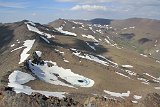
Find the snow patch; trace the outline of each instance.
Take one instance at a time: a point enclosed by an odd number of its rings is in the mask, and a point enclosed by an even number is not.
[[[41,35],[43,35],[47,37],[48,38],[56,37],[52,35],[41,31],[37,28],[28,24],[27,25],[28,30],[32,31]]]
[[[93,33],[97,33],[92,29],[94,28],[90,27],[89,28]]]
[[[160,90],[160,87],[153,87],[157,90]]]
[[[77,36],[78,35],[72,32],[66,31],[63,30],[63,26],[62,26],[58,28],[55,28],[56,30],[67,35]]]
[[[156,50],[157,54],[159,51],[160,50]]]
[[[66,61],[68,64],[69,61],[65,59],[63,59],[65,63]]]
[[[160,61],[158,60],[155,61],[158,63],[160,63]]]
[[[60,54],[64,55],[64,52],[61,51],[57,49],[55,49],[55,51],[60,53]]]
[[[105,90],[104,91],[104,92],[110,95],[110,96],[123,98],[125,97],[129,97],[130,93],[130,91],[127,91],[127,93],[118,93]]]
[[[90,45],[87,41],[86,43],[89,47],[95,51],[96,51],[95,47]]]
[[[13,44],[9,47],[14,47],[16,45],[14,44]]]
[[[88,35],[82,34],[82,38],[83,37],[94,40],[95,42],[99,42],[98,41],[97,38],[96,40],[94,36],[90,35]]]
[[[50,43],[50,41],[46,38],[42,36],[39,37],[42,38],[45,42]]]
[[[139,102],[137,101],[133,101],[131,102],[137,104]]]
[[[41,51],[35,51],[35,53],[39,56],[37,57],[41,57],[42,53]]]
[[[72,50],[74,55],[84,59],[88,59],[88,60],[96,62],[103,65],[109,66],[110,63],[112,65],[110,66],[117,67],[118,67],[118,64],[114,62],[111,61],[105,57],[101,55],[94,55],[96,56],[89,54],[82,54],[82,52],[78,51],[75,49],[71,48],[71,50]]]
[[[138,74],[134,72],[129,70],[125,70],[128,74],[132,76],[136,76]]]
[[[75,27],[72,27],[72,29],[75,29]]]
[[[30,54],[27,54],[27,53],[32,47],[35,41],[36,40],[28,40],[24,41],[24,42],[23,46],[26,47],[23,51],[20,56],[20,60],[19,64],[23,62],[27,59]]]
[[[132,79],[130,77],[123,74],[119,72],[114,72],[117,74],[127,78]]]
[[[10,51],[13,52],[20,49],[24,47],[25,46],[21,46],[21,47],[16,48]]]
[[[99,58],[92,55],[88,55],[88,54],[81,55],[81,52],[76,52],[78,51],[74,52],[73,53],[73,54],[81,58],[90,60],[104,65],[108,66],[109,63],[105,61],[99,59]]]
[[[147,55],[141,54],[140,53],[141,56],[148,57]]]
[[[131,65],[122,65],[122,67],[127,68],[133,68],[133,66]]]
[[[141,83],[148,85],[149,85],[149,80],[142,78],[136,78],[141,81],[143,81]]]
[[[108,44],[112,44],[109,42],[110,41],[105,38],[105,40]]]
[[[134,95],[133,98],[137,100],[141,99],[142,97],[143,96]]]
[[[148,76],[154,79],[158,79],[157,78],[147,73],[142,73],[145,74],[147,76]]]
[[[134,26],[130,27],[128,28],[134,29],[136,27]]]

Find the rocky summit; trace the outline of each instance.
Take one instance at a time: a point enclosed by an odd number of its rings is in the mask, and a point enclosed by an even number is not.
[[[160,107],[160,31],[160,20],[140,18],[133,18],[121,20],[105,19],[97,18],[99,19],[87,20],[77,20],[59,19],[44,25],[44,24],[37,23],[27,20],[11,23],[1,23],[0,26],[0,101],[0,107]]]

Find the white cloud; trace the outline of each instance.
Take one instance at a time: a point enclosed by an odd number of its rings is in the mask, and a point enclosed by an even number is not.
[[[78,2],[80,0],[57,0],[55,1],[62,2]]]
[[[72,2],[80,4],[95,4],[110,3],[114,3],[115,5],[115,3],[119,4],[136,6],[143,6],[141,7],[146,6],[160,6],[160,0],[55,0],[58,2]]]
[[[77,5],[73,7],[72,6],[71,10],[81,10],[92,11],[103,10],[104,11],[108,9],[104,6],[94,5]]]
[[[30,14],[33,16],[34,16],[38,15],[35,13]]]
[[[87,3],[92,4],[97,3],[101,3],[114,1],[116,0],[57,0],[55,1],[62,2],[75,2],[83,4]]]
[[[15,8],[25,8],[25,3],[23,2],[0,2],[0,7],[4,7]]]

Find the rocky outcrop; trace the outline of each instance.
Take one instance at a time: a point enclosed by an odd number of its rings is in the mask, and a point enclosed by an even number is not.
[[[160,107],[160,95],[156,93],[150,93],[152,94],[148,94],[144,100],[143,102],[145,106],[146,107]]]
[[[23,93],[19,93],[17,94],[12,90],[13,89],[8,87],[6,88],[1,88],[0,99],[0,107],[79,107],[81,106],[78,102],[73,100],[73,99],[68,97],[61,99],[60,99],[56,97],[47,97],[43,95],[38,93],[34,93],[31,95],[27,95]]]

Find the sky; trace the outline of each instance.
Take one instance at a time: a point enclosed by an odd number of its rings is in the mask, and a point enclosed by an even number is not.
[[[0,22],[4,23],[8,22],[12,22],[24,20],[25,19],[30,20],[35,22],[46,23],[53,21],[60,18],[67,19],[85,19],[85,20],[97,18],[116,19],[124,19],[136,17],[141,18],[143,18],[160,19],[160,0],[0,0]]]

